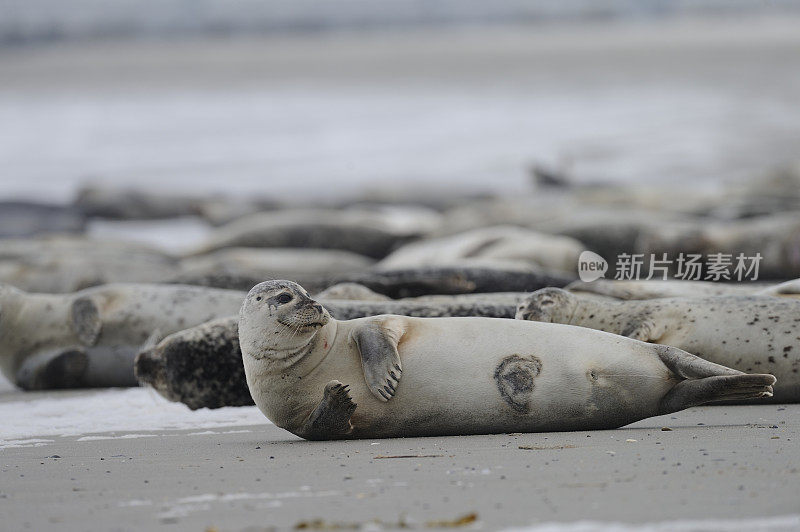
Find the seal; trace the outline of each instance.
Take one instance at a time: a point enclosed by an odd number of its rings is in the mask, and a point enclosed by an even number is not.
[[[245,293],[186,286],[159,285],[113,284],[88,289],[70,294],[30,294],[6,285],[0,285],[0,369],[9,380],[25,390],[138,385],[133,370],[133,359],[145,343],[153,343],[165,335],[223,316],[234,314],[240,306]]]
[[[183,403],[193,410],[201,408],[218,408],[228,406],[246,406],[254,404],[246,383],[239,344],[237,318],[233,316],[210,321],[169,335],[156,345],[143,350],[136,356],[134,364],[135,375],[141,384],[151,386],[160,394],[169,400]]]
[[[390,301],[391,298],[373,291],[366,287],[357,283],[340,283],[329,287],[322,291],[316,294],[316,298],[324,300],[327,299],[361,301]]]
[[[423,240],[406,244],[381,261],[377,266],[386,269],[444,265],[476,259],[506,261],[516,261],[525,265],[538,267],[544,270],[574,274],[580,253],[585,249],[585,245],[570,237],[545,234],[515,226],[495,226],[477,229],[450,236]]]
[[[193,409],[253,404],[245,380],[238,338],[238,315],[215,320],[171,334],[156,345],[145,348],[135,358],[135,374],[141,384],[151,386],[168,400],[182,402]],[[344,320],[390,313],[422,317],[479,316],[513,318],[517,303],[523,296],[515,294],[472,294],[457,296],[427,296],[423,300],[375,301],[320,300],[332,316]],[[484,296],[500,296],[500,298],[487,300]]]
[[[615,428],[645,418],[719,399],[769,396],[775,379],[770,375],[749,375],[705,361],[673,347],[651,345],[609,334],[575,327],[511,320],[476,318],[444,318],[430,319],[388,315],[345,321],[336,320],[300,286],[287,281],[268,281],[251,289],[240,310],[239,334],[247,383],[257,407],[276,425],[306,439],[394,437]]]
[[[178,284],[189,284],[247,291],[257,283],[267,279],[280,279],[289,278],[306,286],[322,284],[324,278],[334,275],[351,274],[366,271],[374,262],[363,256],[339,250],[285,248],[226,248],[209,254],[181,259],[179,272],[168,282]]]
[[[761,256],[758,272],[758,279],[782,280],[795,277],[800,269],[800,220],[795,213],[779,213],[749,218],[745,220],[722,221],[712,220],[693,220],[671,226],[652,227],[638,236],[636,252],[646,255],[677,257],[682,253],[687,255],[698,254],[706,257],[718,254],[730,255],[735,260],[740,254],[746,257]]]
[[[502,292],[528,292],[549,286],[562,287],[574,280],[574,276],[544,273],[535,268],[516,265],[498,266],[464,264],[458,265],[438,266],[374,270],[337,277],[331,280],[330,285],[345,282],[358,283],[378,293],[386,295],[394,299],[430,295],[447,295]]]
[[[370,213],[341,211],[329,209],[288,209],[274,212],[258,213],[235,220],[214,230],[205,243],[193,251],[194,256],[229,247],[258,247],[267,248],[282,247],[332,249],[348,251],[376,259],[383,258],[398,246],[415,238],[416,234],[399,230],[387,221],[385,216]]]
[[[588,282],[578,280],[567,285],[564,289],[574,293],[585,294],[593,294],[617,299],[632,300],[679,297],[717,296],[722,295],[744,295],[758,293],[759,288],[743,284],[724,283],[704,281],[672,280],[621,280],[598,279]]]
[[[0,239],[0,281],[29,292],[54,293],[67,293],[102,284],[127,282],[138,283],[162,282],[173,276],[178,264],[176,259],[148,246],[124,241],[86,238],[78,236],[45,236],[27,239]]]
[[[46,233],[82,233],[86,227],[86,218],[79,212],[67,206],[43,203],[23,201],[0,201],[0,238],[23,238]]]
[[[793,279],[788,281],[767,287],[762,289],[755,294],[776,297],[783,297],[795,299],[800,299],[800,279]]]
[[[575,325],[618,334],[639,340],[680,348],[712,362],[747,372],[765,371],[777,377],[773,402],[800,402],[800,302],[792,299],[766,296],[723,296],[692,298],[669,298],[649,300],[619,301],[582,297],[557,288],[546,288],[533,293],[521,303],[516,314],[516,319]]]

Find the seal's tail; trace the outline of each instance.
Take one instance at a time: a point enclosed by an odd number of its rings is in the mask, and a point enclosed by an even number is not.
[[[660,402],[659,414],[666,414],[705,403],[716,401],[738,401],[772,396],[776,377],[768,374],[746,374],[740,371],[709,362],[701,358],[676,348],[668,346],[656,346],[660,357],[664,364],[677,375],[686,379],[678,383]]]

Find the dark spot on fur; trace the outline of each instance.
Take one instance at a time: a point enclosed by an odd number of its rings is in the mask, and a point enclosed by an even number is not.
[[[527,413],[530,408],[530,400],[534,387],[534,378],[541,372],[542,364],[539,358],[529,355],[524,356],[515,354],[504,358],[498,365],[494,373],[494,377],[499,391],[505,402],[518,413]]]

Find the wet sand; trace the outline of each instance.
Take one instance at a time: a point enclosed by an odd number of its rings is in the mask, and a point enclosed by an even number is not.
[[[623,429],[608,431],[326,442],[305,442],[269,424],[204,430],[151,431],[59,437],[40,447],[8,448],[0,451],[0,512],[5,530],[215,530],[226,531],[287,529],[322,518],[320,525],[363,526],[377,519],[387,528],[402,522],[421,528],[434,521],[448,521],[475,514],[478,520],[469,529],[491,530],[550,522],[569,523],[577,521],[640,523],[685,520],[771,518],[799,513],[800,473],[800,405],[703,407],[639,422]],[[18,392],[3,395],[1,400],[20,400]],[[742,529],[753,529],[751,520]]]

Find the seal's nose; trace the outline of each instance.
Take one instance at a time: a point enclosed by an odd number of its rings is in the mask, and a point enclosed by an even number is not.
[[[314,305],[313,303],[313,308],[317,310],[318,312],[322,313],[323,309],[321,305],[315,303]]]

